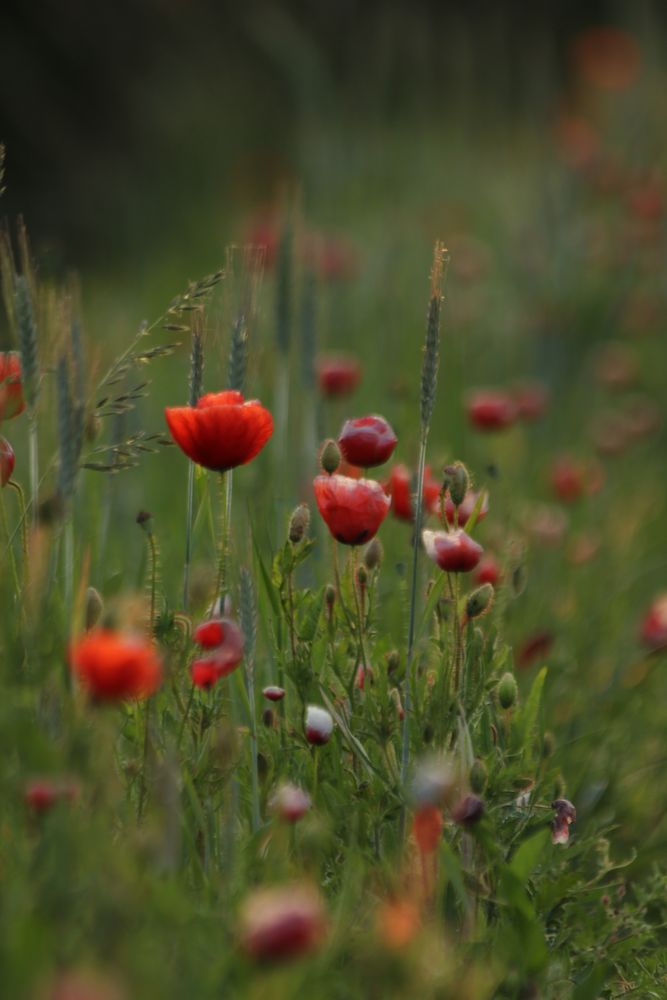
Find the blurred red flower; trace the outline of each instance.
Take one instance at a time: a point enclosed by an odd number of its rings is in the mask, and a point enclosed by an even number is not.
[[[165,415],[170,432],[175,442],[192,461],[210,470],[222,472],[247,463],[257,456],[272,435],[273,429],[273,417],[257,400],[245,401],[241,392],[229,390],[202,396],[194,407],[170,407],[165,409]]]
[[[487,553],[481,559],[473,574],[473,578],[476,583],[481,585],[486,583],[490,583],[495,587],[502,578],[502,571],[500,566],[493,554]]]
[[[378,482],[366,479],[354,479],[339,475],[320,475],[314,479],[314,492],[319,511],[333,537],[341,543],[349,545],[360,545],[370,540],[376,533],[387,514],[391,501]]]
[[[582,465],[568,456],[562,456],[555,461],[550,472],[550,480],[554,494],[562,501],[566,503],[573,503],[583,495],[585,486],[585,471]]]
[[[338,440],[338,444],[346,461],[352,465],[363,468],[375,467],[387,461],[393,452],[398,440],[393,430],[387,421],[382,416],[368,416],[349,420],[345,422]]]
[[[78,785],[71,781],[55,780],[48,778],[30,780],[25,787],[24,796],[25,803],[33,812],[40,814],[48,811],[58,802],[64,800],[73,801],[78,797],[79,791]]]
[[[333,355],[320,357],[316,363],[316,372],[321,393],[326,397],[333,398],[349,395],[357,386],[361,380],[362,374],[361,366],[357,360],[349,356],[341,355]]]
[[[541,382],[525,382],[517,385],[514,392],[514,400],[518,418],[525,422],[532,422],[541,418],[546,411],[549,400],[549,392]]]
[[[198,687],[209,689],[223,677],[232,672],[243,659],[245,644],[245,636],[236,622],[229,618],[215,618],[202,622],[195,630],[193,639],[209,655],[195,660],[191,665],[192,682]]]
[[[421,854],[430,854],[436,850],[440,841],[443,824],[441,812],[435,805],[425,805],[416,810],[413,819],[412,832]]]
[[[445,531],[424,531],[422,536],[425,550],[428,556],[445,572],[467,572],[475,568],[480,561],[483,551],[483,547],[464,532],[461,528],[455,530]]]
[[[157,651],[150,642],[134,635],[126,635],[106,629],[97,629],[89,632],[81,639],[74,643],[70,652],[70,662],[73,670],[83,686],[93,698],[99,701],[114,701],[130,699],[142,699],[150,696],[159,688],[162,678],[162,666]]]
[[[469,490],[466,494],[458,509],[458,527],[464,527],[469,519],[478,500],[480,495],[479,491]],[[455,506],[449,495],[445,500],[445,515],[449,524],[454,524],[455,520]],[[484,498],[481,505],[477,519],[478,523],[486,517],[489,508],[488,499],[488,492],[485,491]]]
[[[21,378],[21,362],[20,355],[16,352],[0,352],[0,421],[11,419],[19,415],[25,408]]]
[[[13,449],[8,441],[4,437],[0,436],[0,487],[4,487],[9,481],[13,473],[15,462],[15,457]]]
[[[392,498],[392,512],[399,520],[414,521],[414,513],[412,503],[412,475],[408,467],[402,464],[398,464],[391,469],[389,480],[384,485],[385,492]],[[425,471],[423,491],[423,504],[426,512],[437,513],[439,496],[441,487],[437,480],[433,478],[430,466],[426,466]]]
[[[292,958],[311,951],[323,941],[327,928],[326,912],[321,898],[315,889],[297,884],[288,886],[256,890],[246,900],[240,910],[241,943],[244,951],[256,960],[277,961]]]
[[[572,42],[572,55],[575,67],[580,76],[589,84],[600,89],[617,91],[626,89],[635,82],[640,72],[641,58],[640,48],[635,38],[629,33],[612,26],[600,26],[590,28],[580,33]]]
[[[503,390],[485,389],[478,389],[469,394],[466,403],[468,419],[472,426],[479,430],[487,432],[505,429],[513,424],[517,415],[515,403],[509,394]]]
[[[517,665],[522,668],[530,666],[535,660],[540,659],[549,653],[554,643],[554,637],[552,633],[547,631],[538,631],[531,636],[518,648],[516,659]]]
[[[642,622],[640,633],[643,643],[654,649],[662,648],[667,645],[667,593],[663,593],[654,599]]]

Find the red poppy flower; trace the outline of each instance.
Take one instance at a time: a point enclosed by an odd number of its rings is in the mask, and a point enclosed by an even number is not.
[[[292,958],[311,951],[321,943],[326,934],[327,925],[326,912],[319,894],[308,886],[291,885],[282,887],[255,890],[244,903],[240,911],[241,941],[243,949],[256,960],[275,961]]]
[[[338,444],[346,461],[354,466],[366,468],[380,465],[387,461],[393,452],[398,440],[393,430],[387,421],[382,416],[367,416],[346,421],[338,439]]]
[[[385,491],[392,499],[392,513],[399,519],[412,522],[414,518],[414,512],[412,506],[412,476],[407,466],[400,464],[392,468],[389,479],[384,486]],[[433,478],[430,466],[426,466],[425,471],[423,491],[423,504],[426,511],[437,514],[440,489],[440,484]]]
[[[366,479],[354,479],[339,475],[321,475],[315,478],[313,485],[319,511],[334,538],[343,544],[352,545],[360,545],[370,540],[376,533],[388,512],[391,501],[378,482]]]
[[[105,629],[97,629],[89,632],[74,645],[70,653],[70,662],[74,672],[92,697],[100,701],[111,701],[147,698],[159,688],[162,678],[162,668],[158,654],[151,643],[134,635],[126,635]]]
[[[567,456],[563,456],[554,463],[550,475],[552,488],[556,496],[565,503],[572,503],[579,499],[584,492],[585,480],[585,473],[582,465]]]
[[[509,394],[503,390],[481,389],[475,391],[469,395],[466,404],[468,418],[470,422],[476,429],[487,432],[505,429],[513,424],[517,414],[514,402]]]
[[[518,418],[525,422],[532,422],[540,419],[544,414],[547,408],[549,400],[549,394],[545,386],[538,382],[526,382],[517,386],[514,395],[514,401]]]
[[[16,352],[0,352],[0,421],[18,416],[25,408],[21,378],[21,362],[20,355]]]
[[[241,393],[230,390],[203,395],[194,407],[170,407],[165,410],[166,421],[174,441],[192,461],[210,470],[222,472],[250,462],[260,452],[273,433],[273,417],[257,400],[245,401]]]
[[[481,585],[488,583],[495,587],[502,578],[502,573],[500,565],[492,554],[485,554],[480,561],[473,575],[474,582]]]
[[[435,805],[426,805],[419,808],[415,813],[412,826],[412,832],[421,854],[429,854],[434,852],[438,847],[442,833],[443,822],[441,812]]]
[[[539,631],[528,638],[520,647],[517,653],[517,665],[522,668],[526,668],[538,659],[540,659],[549,653],[554,643],[554,637],[552,633],[547,631]]]
[[[267,700],[275,702],[281,701],[285,696],[285,689],[276,685],[266,686],[262,691],[262,694]]]
[[[316,369],[319,387],[324,396],[332,398],[349,395],[360,382],[362,375],[362,370],[358,361],[348,356],[338,355],[319,358],[316,364]]]
[[[13,473],[15,462],[15,456],[11,445],[5,438],[0,436],[0,487],[4,487],[10,480]]]
[[[589,84],[600,89],[616,91],[626,89],[633,83],[639,74],[641,57],[638,43],[632,35],[620,29],[610,26],[592,27],[578,35],[573,44],[572,53],[576,68],[580,74]]]
[[[466,494],[461,504],[458,509],[458,527],[464,527],[469,519],[478,500],[480,495],[479,491],[469,490]],[[454,524],[455,520],[455,506],[449,495],[445,500],[445,513],[447,520],[450,524]],[[484,498],[481,505],[477,519],[478,523],[486,517],[489,508],[488,499],[488,492],[485,492]]]
[[[455,530],[445,531],[435,531],[425,530],[422,535],[424,547],[428,556],[445,572],[467,572],[477,567],[483,553],[483,548],[460,528]]]
[[[31,780],[26,786],[24,794],[24,800],[27,806],[34,812],[39,814],[49,811],[58,801],[67,800],[71,802],[75,800],[80,792],[77,785],[70,781],[57,781],[47,778]]]
[[[245,637],[241,629],[231,618],[215,618],[201,623],[194,632],[194,640],[201,648],[206,650],[208,655],[194,661],[191,666],[192,681],[196,686],[206,689],[213,687],[220,679],[233,671],[243,659],[245,641]]]
[[[642,641],[649,647],[656,649],[667,646],[667,592],[658,596],[653,602],[643,620],[640,633]]]

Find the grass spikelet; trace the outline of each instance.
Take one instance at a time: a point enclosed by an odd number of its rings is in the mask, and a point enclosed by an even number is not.
[[[30,411],[34,413],[39,394],[39,380],[38,337],[28,279],[23,275],[18,275],[15,280],[15,297],[14,310],[19,349],[21,353],[22,365],[22,377],[26,402]]]
[[[203,391],[204,353],[204,344],[203,315],[199,311],[194,318],[192,328],[191,350],[190,359],[189,392],[188,402],[190,406],[195,406]]]
[[[444,271],[447,260],[447,251],[442,243],[437,241],[435,245],[431,275],[431,287],[427,315],[427,322],[421,379],[420,412],[422,435],[428,431],[434,407],[440,356],[440,320]]]

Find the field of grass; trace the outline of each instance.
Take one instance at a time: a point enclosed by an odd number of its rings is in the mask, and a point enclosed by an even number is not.
[[[625,34],[582,37],[561,104],[547,119],[470,121],[462,99],[444,124],[430,112],[393,126],[341,113],[319,121],[305,113],[291,169],[270,205],[224,198],[218,215],[196,198],[180,241],[169,235],[164,254],[62,275],[17,219],[6,220],[0,243],[4,308],[0,328],[0,737],[0,964],[3,995],[51,1000],[296,996],[580,1000],[667,997],[667,788],[663,773],[667,575],[665,189],[664,69]],[[338,478],[335,442],[346,420],[381,413],[399,439],[388,461]],[[433,540],[448,547],[465,519],[458,511],[468,481],[475,494],[465,532],[484,548],[487,574],[434,560]],[[359,382],[337,393],[324,380],[327,358],[351,359]],[[235,389],[262,408],[220,399],[199,398]],[[392,507],[371,523],[385,493],[359,474],[392,491]],[[487,428],[472,402],[485,391]],[[399,464],[407,467],[403,502],[396,487]],[[262,171],[239,154],[240,171]]]

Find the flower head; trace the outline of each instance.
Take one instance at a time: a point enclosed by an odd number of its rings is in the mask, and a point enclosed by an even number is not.
[[[387,421],[382,416],[368,416],[349,420],[345,422],[338,440],[339,447],[346,461],[352,465],[367,468],[380,465],[387,461],[393,452],[398,440],[393,430]]]
[[[320,896],[313,888],[297,885],[255,890],[245,901],[240,911],[241,941],[244,951],[258,961],[277,961],[292,958],[311,951],[319,945],[325,936],[327,925],[326,912]]]
[[[555,816],[552,822],[552,844],[567,844],[569,840],[569,828],[572,823],[576,821],[576,808],[568,799],[558,799],[551,803],[551,808],[555,810]]]
[[[472,426],[481,431],[489,432],[506,429],[514,423],[517,413],[515,404],[511,396],[503,390],[479,389],[470,394],[467,400],[467,415]]]
[[[16,352],[0,352],[0,422],[17,417],[25,408],[25,404],[21,379],[21,362],[20,355]]]
[[[15,457],[13,449],[8,441],[4,437],[0,436],[0,487],[6,486],[10,479],[13,473],[15,462]]]
[[[195,463],[212,470],[222,472],[247,463],[257,456],[272,435],[273,429],[273,417],[257,400],[245,401],[241,393],[232,390],[203,395],[194,407],[167,407],[164,413],[172,438],[185,454]]]
[[[49,778],[37,778],[28,782],[24,791],[24,800],[26,805],[33,813],[40,814],[47,812],[60,801],[75,801],[79,793],[79,786],[73,781],[56,780]]]
[[[348,395],[354,390],[361,380],[362,370],[358,361],[351,357],[342,355],[320,357],[317,362],[316,370],[320,391],[325,397],[334,398]]]
[[[231,618],[223,617],[204,621],[195,629],[194,640],[207,654],[197,659],[191,665],[192,680],[195,685],[207,689],[213,687],[218,680],[232,672],[244,657],[245,637],[240,627]]]
[[[667,593],[662,593],[652,603],[642,622],[641,629],[641,638],[645,645],[654,649],[667,646]]]
[[[313,484],[317,505],[320,513],[333,537],[339,542],[349,545],[361,545],[373,538],[388,512],[391,502],[379,483],[365,479],[354,479],[336,474],[331,476],[323,475],[316,477]]]
[[[304,816],[311,806],[311,798],[301,787],[286,783],[280,785],[270,800],[270,809],[283,820],[294,823]]]
[[[409,468],[401,463],[391,469],[389,480],[384,484],[385,491],[392,499],[392,513],[399,519],[413,522],[414,514],[412,499],[412,477]],[[422,500],[425,510],[436,513],[440,491],[440,484],[433,478],[430,466],[426,466],[425,470]]]
[[[310,705],[306,710],[305,726],[306,738],[311,744],[318,745],[323,745],[327,743],[332,735],[334,723],[332,717],[328,711],[318,706]]]
[[[162,668],[159,656],[151,643],[135,635],[127,635],[106,629],[93,629],[73,645],[70,654],[70,662],[73,670],[82,684],[93,698],[100,701],[115,701],[131,699],[142,699],[150,696],[159,688],[162,678]]]
[[[428,556],[445,572],[467,572],[475,568],[480,561],[483,551],[482,546],[471,538],[464,530],[460,529],[445,531],[435,531],[425,530],[422,536],[425,550]]]

